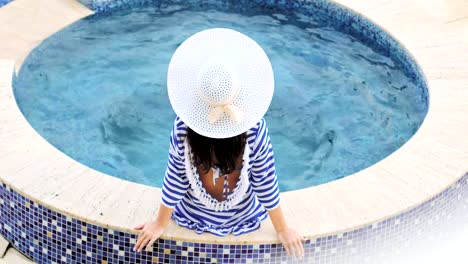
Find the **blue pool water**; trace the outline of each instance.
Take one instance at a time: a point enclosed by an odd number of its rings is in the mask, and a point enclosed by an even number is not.
[[[222,11],[204,7],[203,11],[196,7],[178,5],[164,7],[144,6],[91,16],[77,22],[46,39],[27,58],[14,84],[15,97],[21,110],[30,123],[46,140],[71,157],[92,168],[123,179],[157,187],[161,187],[167,162],[169,136],[175,115],[168,100],[166,82],[168,64],[174,51],[186,38],[203,29],[214,27],[228,27],[242,32],[255,40],[264,48],[272,64],[275,76],[275,93],[266,117],[275,153],[276,166],[281,192],[322,184],[355,173],[381,160],[399,148],[417,131],[427,112],[427,99],[396,62],[380,54],[351,35],[338,32],[323,21],[323,17],[305,19],[293,13],[282,13],[277,10]]]
[[[12,1],[13,0],[0,0],[0,7],[4,6],[5,5]]]

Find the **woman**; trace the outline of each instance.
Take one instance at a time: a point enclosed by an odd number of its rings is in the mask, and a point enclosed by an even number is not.
[[[161,204],[157,219],[140,225],[134,228],[140,231],[134,250],[150,249],[157,238],[162,235],[171,217],[180,225],[193,230],[197,233],[208,232],[220,236],[229,234],[238,235],[255,231],[263,220],[270,216],[278,237],[289,255],[304,256],[303,244],[304,238],[287,225],[281,210],[278,183],[275,171],[273,150],[264,116],[272,99],[274,87],[273,72],[268,58],[262,48],[253,40],[239,32],[223,28],[215,28],[199,32],[186,40],[176,50],[169,65],[168,76],[168,93],[171,104],[177,115],[170,137],[169,159],[162,189]]]

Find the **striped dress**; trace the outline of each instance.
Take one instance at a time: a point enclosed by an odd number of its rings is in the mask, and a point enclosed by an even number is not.
[[[198,234],[209,232],[218,236],[224,236],[230,233],[237,235],[254,231],[260,227],[260,223],[269,216],[267,210],[275,209],[280,203],[280,194],[275,170],[273,150],[264,117],[253,127],[247,131],[247,142],[243,155],[243,164],[240,175],[235,187],[225,200],[220,202],[209,194],[203,186],[196,168],[192,164],[193,157],[186,139],[187,125],[177,116],[170,136],[169,157],[168,164],[162,187],[161,203],[170,208],[174,208],[171,218],[175,220],[179,225],[194,230]]]

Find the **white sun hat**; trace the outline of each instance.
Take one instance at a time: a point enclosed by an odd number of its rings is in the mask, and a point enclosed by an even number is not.
[[[272,66],[265,52],[254,40],[239,32],[228,28],[211,28],[199,32],[189,37],[177,48],[170,61],[167,76],[168,95],[172,106],[175,112],[186,125],[200,135],[213,138],[225,138],[237,136],[253,127],[266,113],[272,100],[274,89],[274,79]]]

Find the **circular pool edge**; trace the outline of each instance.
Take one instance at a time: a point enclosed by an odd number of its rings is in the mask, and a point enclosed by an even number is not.
[[[451,79],[443,81],[429,74],[427,78],[431,101],[426,118],[416,134],[398,150],[374,165],[347,177],[325,184],[304,189],[282,193],[282,207],[289,225],[295,227],[309,239],[325,237],[336,234],[359,229],[402,214],[420,206],[463,180],[468,160],[466,141],[457,142],[451,137],[457,130],[460,136],[467,132],[467,123],[462,114],[467,112],[462,103],[463,97],[467,95],[466,91],[459,90],[461,96],[450,102],[437,87],[444,88]],[[106,175],[88,168],[78,163],[53,147],[31,128],[20,112],[15,102],[11,87],[0,86],[0,98],[8,100],[0,108],[0,115],[2,144],[9,143],[0,153],[1,157],[0,181],[37,204],[86,222],[132,234],[136,233],[131,227],[155,215],[161,189],[128,182]],[[265,220],[259,231],[241,236],[220,238],[209,234],[197,235],[192,231],[179,227],[172,221],[167,231],[161,238],[171,240],[231,244],[242,244],[277,243],[274,230],[269,220]],[[436,67],[425,60],[421,65],[422,69]],[[298,199],[309,199],[310,204],[296,203]],[[34,159],[48,157],[39,164],[35,164]],[[2,80],[3,74],[0,78],[0,84],[7,83],[11,80]],[[35,180],[40,184],[39,188],[30,182]],[[127,194],[138,193],[138,199]],[[393,36],[399,37],[395,31],[390,30]],[[468,51],[467,47],[462,45],[461,50]],[[453,80],[454,84],[459,84],[461,80]],[[452,113],[455,118],[447,119]],[[451,133],[446,127],[453,127]],[[129,214],[133,215],[133,219],[128,219]],[[444,129],[440,128],[441,124],[446,125]],[[406,45],[412,42],[403,41]],[[5,62],[11,66],[11,61]],[[115,210],[124,210],[119,213]]]

